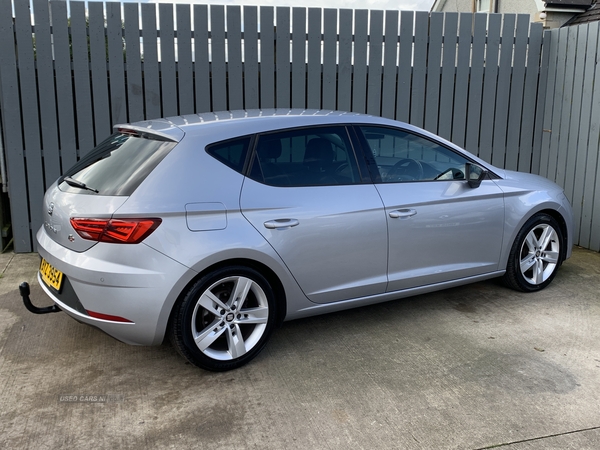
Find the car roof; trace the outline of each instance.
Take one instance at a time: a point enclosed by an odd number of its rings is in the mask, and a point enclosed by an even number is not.
[[[115,130],[130,129],[158,135],[164,137],[169,137],[173,140],[178,141],[188,134],[204,134],[209,133],[217,140],[260,132],[297,127],[317,125],[359,123],[368,123],[387,124],[395,126],[402,125],[408,128],[412,128],[410,125],[387,119],[365,114],[350,112],[327,110],[289,109],[252,109],[201,113],[169,117],[165,118],[142,121],[129,124],[118,124],[113,127]]]

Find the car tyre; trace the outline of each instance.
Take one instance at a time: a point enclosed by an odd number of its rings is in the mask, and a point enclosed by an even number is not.
[[[504,283],[509,287],[524,292],[534,292],[543,289],[552,281],[563,258],[562,246],[563,242],[563,235],[559,224],[551,215],[540,213],[531,217],[520,230],[512,246],[507,265],[507,269],[503,279]]]
[[[271,286],[265,277],[255,270],[244,266],[233,266],[219,269],[202,277],[188,288],[180,302],[177,303],[172,314],[169,332],[169,338],[179,353],[191,363],[201,368],[212,371],[224,371],[237,368],[251,361],[265,346],[275,326],[277,314],[275,297]]]

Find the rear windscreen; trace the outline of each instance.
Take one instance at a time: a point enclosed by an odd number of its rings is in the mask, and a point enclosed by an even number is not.
[[[91,151],[61,177],[60,182],[67,176],[86,185],[88,189],[83,189],[69,185],[65,182],[60,183],[60,189],[67,192],[73,192],[85,194],[113,196],[130,196],[148,175],[172,149],[177,144],[174,142],[148,138],[130,134],[115,133]]]

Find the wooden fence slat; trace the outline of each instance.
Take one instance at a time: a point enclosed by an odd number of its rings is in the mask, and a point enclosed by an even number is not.
[[[570,124],[573,119],[572,114],[573,93],[575,87],[573,82],[575,69],[575,56],[577,52],[576,45],[577,41],[578,27],[568,27],[567,44],[567,52],[563,96],[564,104],[562,110],[562,116],[560,120],[560,128],[557,151],[556,170],[556,175],[555,180],[560,186],[565,187],[565,172],[567,164],[567,151],[569,144],[569,134]]]
[[[290,12],[289,8],[281,7],[277,7],[276,10],[276,98],[276,108],[289,108],[291,104],[290,93],[290,83],[291,79],[290,64]]]
[[[241,7],[238,5],[228,5],[226,10],[227,22],[227,67],[228,89],[228,96],[229,100],[228,109],[233,110],[239,110],[243,108],[243,90],[242,67],[241,30]]]
[[[43,151],[44,185],[45,190],[59,177],[61,172],[60,161],[58,129],[56,110],[56,105],[52,42],[50,33],[49,16],[49,2],[44,0],[34,0],[33,4],[34,8],[35,38],[38,94],[42,144]]]
[[[387,118],[394,119],[396,115],[395,109],[396,103],[397,71],[398,72],[397,60],[398,54],[398,37],[399,15],[398,11],[386,11],[385,16],[385,30],[383,62],[383,78],[382,91],[386,94],[381,96],[381,116]]]
[[[24,145],[22,133],[22,123],[20,114],[5,114],[0,110],[2,122],[2,130],[8,180],[9,193],[12,199],[10,206],[12,224],[13,242],[15,252],[31,252],[33,248],[29,219],[29,199],[26,195],[27,191],[26,172],[24,157]],[[11,0],[0,0],[0,42],[4,43],[0,47],[0,94],[3,104],[12,105],[12,108],[23,110],[19,94],[19,81],[17,67],[16,46]],[[37,205],[40,210],[41,205]]]
[[[440,85],[442,43],[443,25],[444,13],[431,13],[429,35],[429,46],[427,54],[427,79],[425,105],[425,121],[424,128],[429,131],[434,133],[438,133],[438,124]]]
[[[177,91],[176,68],[174,46],[174,25],[173,4],[159,3],[160,51],[160,75],[162,114],[167,117],[178,115],[178,100]]]
[[[536,105],[537,101],[541,101],[541,94],[538,98],[538,93],[544,89],[538,89],[538,82],[542,82],[539,76],[541,62],[540,60],[541,56],[543,33],[543,25],[540,23],[533,23],[530,28],[529,41],[527,52],[526,71],[524,85],[524,92],[522,100],[522,115],[520,139],[519,144],[518,171],[528,172],[532,170],[533,145],[535,124]]]
[[[557,58],[556,80],[555,85],[556,89],[554,92],[555,97],[554,102],[552,116],[552,123],[550,141],[550,145],[548,157],[548,167],[546,177],[554,181],[556,180],[560,137],[561,135],[561,119],[563,115],[563,111],[565,94],[564,90],[565,86],[565,79],[568,68],[566,66],[568,54],[568,40],[569,28],[562,28],[559,32],[559,44]]]
[[[259,108],[259,82],[258,49],[258,8],[254,6],[243,6],[244,34],[244,64],[243,68],[244,78],[244,109],[254,109]]]
[[[71,30],[74,92],[76,103],[77,139],[80,157],[84,152],[92,149],[94,145],[94,125],[93,121],[90,78],[91,74],[88,56],[88,42],[86,26],[85,5],[83,2],[75,2],[70,4],[71,20]]]
[[[523,91],[525,87],[525,72],[527,52],[527,43],[529,36],[529,23],[530,19],[528,14],[519,14],[517,17],[517,24],[515,32],[515,41],[514,54],[512,64],[512,76],[510,90],[510,97],[508,105],[508,126],[505,146],[506,150],[505,164],[505,168],[512,170],[517,170],[519,163],[519,156],[521,152],[519,145],[523,120]]]
[[[427,70],[427,53],[429,20],[429,14],[424,11],[417,11],[415,15],[414,57],[413,68],[411,94],[411,102],[410,123],[419,127],[424,127],[425,115],[425,103]]]
[[[498,73],[498,61],[500,42],[500,31],[502,16],[498,14],[490,14],[488,20],[488,35],[485,55],[484,78],[483,93],[481,113],[481,124],[479,156],[486,161],[492,162],[492,149],[494,130],[494,113],[496,106],[497,81]]]
[[[353,11],[348,9],[343,9],[339,11],[339,52],[337,98],[337,109],[344,111],[350,111],[352,108],[353,89],[352,84],[352,40],[353,16]]]
[[[68,27],[66,2],[50,2],[50,7],[52,22],[55,73],[58,129],[60,140],[60,152],[61,168],[59,172],[63,173],[77,162],[77,147],[75,129],[75,120],[71,60]]]
[[[544,64],[547,59],[546,71],[542,66],[541,77],[547,72],[546,85],[546,92],[544,96],[544,104],[538,103],[537,111],[539,115],[543,115],[541,139],[539,143],[539,156],[535,153],[537,149],[534,142],[534,154],[532,166],[532,170],[538,169],[537,173],[542,176],[546,177],[548,173],[548,161],[550,149],[550,144],[552,136],[552,129],[554,105],[555,96],[554,91],[556,86],[557,64],[559,41],[559,33],[546,31],[544,39]]]
[[[308,8],[308,45],[307,62],[308,60],[306,83],[307,81],[307,97],[306,104],[309,109],[320,109],[322,96],[321,87],[322,67],[321,69],[322,48],[321,31],[321,8]]]
[[[473,14],[469,13],[461,13],[459,16],[459,31],[455,88],[452,129],[451,141],[464,148],[465,143],[467,120],[467,110],[468,92],[471,45],[471,39],[473,19]]]
[[[410,118],[410,98],[412,71],[412,62],[413,56],[412,52],[413,42],[413,33],[414,13],[411,11],[402,11],[400,14],[400,20],[398,70],[398,74],[395,118],[400,121],[409,122]]]
[[[457,45],[456,41],[458,33],[458,13],[446,13],[444,23],[444,33],[441,82],[440,100],[438,122],[439,120],[438,133],[443,138],[450,140],[451,138],[453,119],[454,94],[456,79],[456,68],[455,66]]]
[[[30,221],[27,226],[35,233],[43,221],[41,212],[44,190],[44,180],[39,121],[39,116],[34,55],[33,51],[29,2],[18,2],[14,3],[15,16],[14,23],[16,38],[17,55],[19,67],[19,75],[24,141],[24,156],[26,160],[27,188],[28,199],[31,206],[30,211]]]
[[[503,168],[505,164],[506,148],[506,140],[508,121],[508,113],[511,84],[511,78],[514,40],[515,32],[515,14],[505,15],[503,16],[502,41],[500,48],[500,62],[498,70],[498,76],[494,123],[494,128],[492,144],[492,164]]]
[[[352,103],[351,109],[353,112],[366,113],[366,98],[367,92],[366,88],[367,80],[367,51],[368,10],[356,10],[354,14],[355,21],[354,25],[353,70]]]
[[[306,108],[306,8],[292,7],[292,71],[292,108]]]
[[[162,117],[161,108],[160,79],[158,57],[158,44],[156,31],[157,29],[156,4],[141,4],[142,20],[143,60],[143,75],[145,106],[145,119],[152,119]]]
[[[483,14],[475,14],[474,19],[474,27],[471,60],[471,74],[469,84],[469,95],[467,113],[467,124],[465,140],[465,148],[472,153],[478,155],[480,154],[480,145],[479,141],[482,110],[484,79],[485,44],[487,33],[487,15]]]
[[[326,8],[324,11],[323,25],[324,31],[323,54],[323,71],[321,93],[322,91],[322,105],[323,109],[336,110],[336,69],[337,25],[337,10]]]
[[[107,43],[109,72],[109,80],[111,115],[111,124],[127,122],[124,64],[123,53],[124,55],[122,26],[121,13],[121,4],[114,2],[106,2]]]
[[[512,75],[510,90],[510,96],[508,114],[508,123],[506,141],[505,147],[506,151],[505,163],[504,167],[510,170],[517,170],[520,151],[521,150],[519,146],[521,130],[525,74],[527,49],[529,30],[530,16],[525,14],[518,14],[515,35],[515,40]]]
[[[176,11],[177,33],[176,43],[177,55],[177,86],[178,92],[179,114],[183,115],[194,113],[194,93],[193,72],[192,49],[191,14],[191,6],[184,4],[176,4]]]
[[[369,33],[367,89],[367,113],[380,116],[381,112],[381,91],[383,43],[383,11],[370,11]]]
[[[210,62],[209,60],[208,19],[208,5],[194,5],[194,53],[195,57],[194,62],[195,82],[195,106],[194,111],[197,113],[207,112],[211,110]]]
[[[274,8],[270,6],[261,6],[260,9],[260,107],[263,109],[275,107],[275,47]]]
[[[211,54],[212,58],[211,71],[211,80],[212,88],[211,95],[213,104],[211,105],[215,111],[222,111],[228,109],[228,105],[226,85],[226,79],[227,75],[226,71],[225,40],[225,10],[224,6],[218,5],[211,5],[210,8]]]
[[[111,125],[107,69],[105,31],[103,4],[94,2],[88,5],[89,23],[89,33],[90,61],[92,88],[92,97],[93,113],[95,129],[95,144],[98,144],[112,133]],[[80,153],[83,157],[87,151],[92,149],[86,149]]]
[[[142,59],[140,41],[139,6],[135,3],[124,3],[124,29],[126,64],[126,83],[128,116],[127,121],[132,122],[139,121],[144,119],[144,95],[142,77]]]

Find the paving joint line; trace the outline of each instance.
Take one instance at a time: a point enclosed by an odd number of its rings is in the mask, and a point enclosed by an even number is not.
[[[594,426],[596,427],[585,428],[583,429],[548,435],[520,440],[499,444],[492,445],[483,447],[479,447],[472,450],[486,450],[500,448],[522,443],[539,441],[540,440],[573,434],[581,432],[591,431],[600,429],[600,426]]]
[[[8,269],[9,266],[13,260],[15,256],[15,254],[13,253],[5,265],[0,273],[0,275],[4,275]]]

